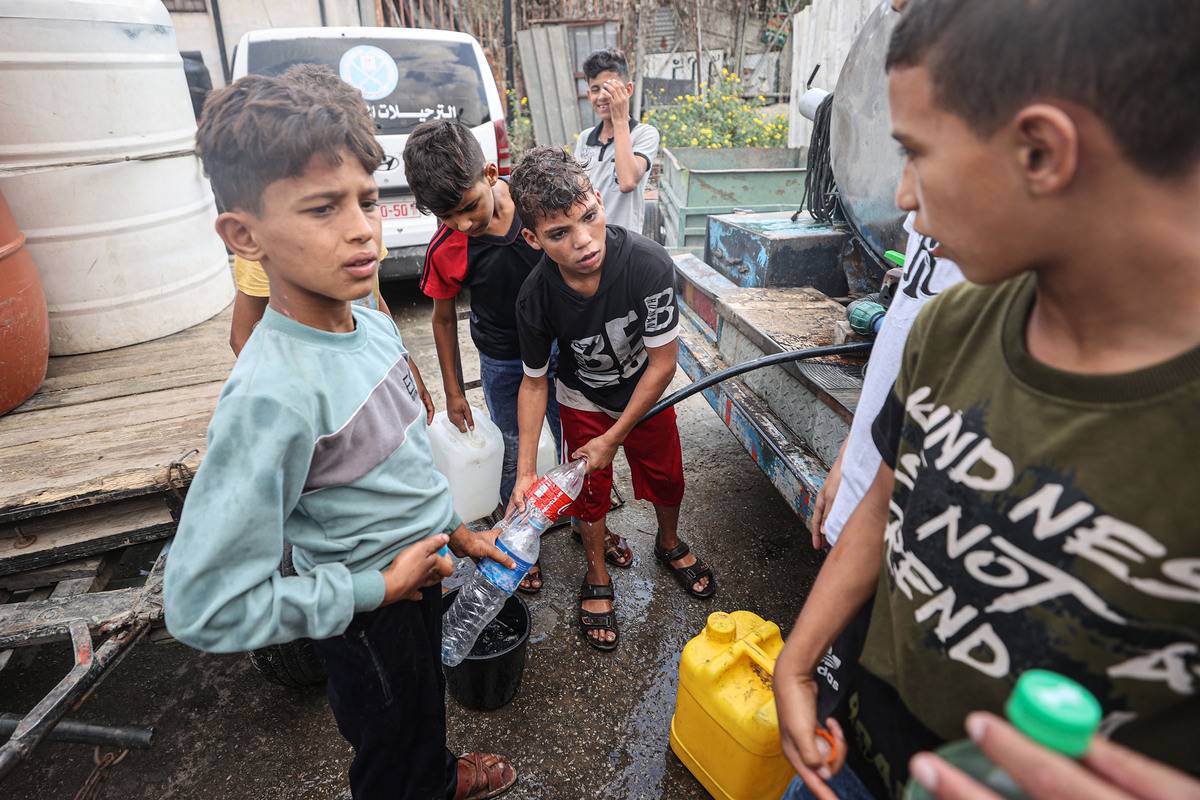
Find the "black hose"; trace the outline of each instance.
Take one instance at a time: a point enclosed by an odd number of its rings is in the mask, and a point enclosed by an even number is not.
[[[65,719],[59,722],[46,736],[47,741],[65,742],[112,747],[140,749],[147,749],[151,747],[154,731],[153,727],[129,726],[110,726]],[[8,737],[13,733],[21,720],[17,715],[3,712],[0,716],[0,737]]]
[[[805,188],[800,208],[791,218],[794,223],[803,210],[808,210],[814,219],[825,224],[843,220],[838,198],[837,186],[831,163],[831,142],[830,133],[832,104],[834,95],[830,93],[822,100],[815,113],[808,153]]]
[[[844,355],[870,352],[873,342],[861,342],[836,345],[832,345],[778,353],[765,356],[718,371],[675,392],[661,400],[646,413],[637,423],[642,423],[669,407],[715,384],[744,373],[768,366],[825,356]]]

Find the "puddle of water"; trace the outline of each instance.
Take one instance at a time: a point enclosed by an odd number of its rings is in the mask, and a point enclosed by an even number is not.
[[[675,758],[666,745],[676,700],[678,654],[687,638],[685,621],[679,612],[674,612],[672,620],[665,619],[657,620],[667,632],[656,648],[656,653],[645,661],[656,665],[645,690],[614,738],[616,745],[607,758],[617,773],[600,794],[605,797],[638,798],[657,798],[662,796],[667,770],[667,759]]]

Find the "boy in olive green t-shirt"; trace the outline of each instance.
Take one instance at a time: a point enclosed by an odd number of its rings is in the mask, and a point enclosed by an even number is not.
[[[968,712],[1001,713],[1020,673],[1033,668],[1054,670],[1080,682],[1099,698],[1104,714],[1102,734],[1179,770],[1199,770],[1194,732],[1200,730],[1200,525],[1192,502],[1200,474],[1195,458],[1197,411],[1200,410],[1200,5],[1191,0],[1161,0],[1153,5],[1118,0],[912,0],[892,35],[887,61],[893,133],[907,156],[896,203],[916,213],[916,229],[940,242],[934,254],[954,259],[968,281],[929,302],[912,327],[896,386],[873,426],[884,465],[831,552],[775,668],[776,696],[785,751],[815,793],[831,775],[814,743],[817,666],[836,636],[875,593],[861,664],[846,694],[862,761],[854,771],[877,790],[896,794],[908,779],[909,760],[920,751],[962,736]],[[1104,745],[1083,760],[1086,769],[1068,764],[1081,796],[1130,781],[1145,789],[1165,781],[1200,792],[1200,784],[1145,759],[1128,768]],[[912,776],[930,788],[960,779],[927,754],[912,759]],[[968,728],[985,750],[1010,729],[990,715],[972,715]],[[1032,766],[1013,775],[1020,783],[1045,772]]]

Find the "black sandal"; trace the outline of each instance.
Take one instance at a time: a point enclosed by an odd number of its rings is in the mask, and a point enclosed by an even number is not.
[[[615,597],[611,582],[603,585],[589,584],[585,576],[580,593],[579,621],[581,634],[587,643],[595,649],[606,652],[611,652],[617,648],[619,637],[614,608],[606,612],[590,612],[583,609],[582,602],[592,600],[606,600],[613,601]],[[612,632],[617,635],[611,642],[603,641],[589,635],[590,631]]]
[[[712,598],[716,591],[716,580],[711,570],[698,556],[694,563],[685,567],[676,566],[672,563],[684,557],[691,551],[687,543],[680,539],[678,545],[670,551],[666,551],[655,544],[655,554],[657,559],[671,571],[686,591],[693,596],[702,599]],[[697,592],[694,588],[695,584],[705,577],[709,580],[703,591]]]
[[[544,585],[544,576],[539,559],[522,579],[518,585],[517,590],[528,595],[535,595],[540,593]],[[525,588],[524,584],[527,582],[536,578],[541,583],[535,588]],[[532,574],[535,568],[537,570],[536,575]]]
[[[605,561],[612,566],[622,569],[627,569],[631,567],[634,559],[632,549],[625,538],[610,531],[606,525],[604,555]],[[572,534],[576,542],[582,543],[582,537],[580,531],[572,524]],[[619,560],[615,554],[621,552],[628,554],[626,562]],[[610,547],[609,533],[615,539],[615,543]]]

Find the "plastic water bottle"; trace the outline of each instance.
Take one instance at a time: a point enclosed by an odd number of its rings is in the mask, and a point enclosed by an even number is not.
[[[464,585],[443,619],[442,662],[448,666],[455,666],[463,661],[470,652],[480,634],[490,621],[494,619],[538,557],[541,534],[557,521],[565,508],[579,495],[586,472],[586,460],[580,459],[550,470],[535,483],[526,494],[524,510],[513,510],[501,524],[503,532],[496,542],[498,548],[515,561],[516,569],[510,569],[491,559],[483,559],[468,582]]]
[[[1098,728],[1101,718],[1101,707],[1094,695],[1075,681],[1052,671],[1034,669],[1023,673],[1019,678],[1006,704],[1006,715],[1015,728],[1037,743],[1073,758],[1083,757]],[[938,749],[936,754],[968,774],[1005,800],[1028,800],[1028,796],[1008,773],[996,765],[969,739],[949,743]],[[902,795],[903,800],[929,800],[930,795],[911,778]]]

